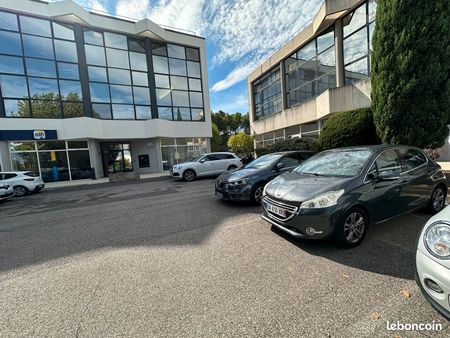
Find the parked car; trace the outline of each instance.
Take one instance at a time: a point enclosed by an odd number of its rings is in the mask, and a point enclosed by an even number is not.
[[[197,177],[219,175],[224,172],[235,170],[241,167],[242,165],[241,159],[233,153],[225,152],[215,152],[195,157],[185,162],[173,166],[170,170],[170,174],[172,177],[181,178],[188,182],[192,181]]]
[[[266,185],[263,194],[262,218],[283,231],[295,237],[317,239],[332,237],[343,247],[353,247],[359,245],[365,237],[369,223],[379,223],[411,211],[426,207],[433,213],[441,211],[444,206],[447,190],[447,181],[439,165],[425,155],[421,149],[405,146],[378,145],[378,146],[357,147],[336,149],[322,152],[312,157],[291,172],[284,173]]]
[[[15,197],[21,197],[28,193],[34,193],[38,192],[44,188],[45,186],[44,182],[39,175],[32,172],[26,171],[22,172],[0,172],[0,183],[9,185],[13,187]]]
[[[420,288],[424,296],[433,307],[446,318],[450,321],[450,220],[450,206],[447,207],[430,219],[424,226],[418,239],[416,255],[416,281]]]
[[[247,165],[238,170],[224,173],[216,179],[215,190],[216,196],[222,199],[227,200],[254,201],[252,202],[261,203],[263,189],[266,184],[273,179],[278,176],[297,167],[297,166],[315,153],[311,151],[292,151],[290,152],[280,152],[264,155],[251,162]]]
[[[14,198],[14,192],[13,188],[9,185],[1,183],[0,184],[0,201],[12,198],[13,196]]]

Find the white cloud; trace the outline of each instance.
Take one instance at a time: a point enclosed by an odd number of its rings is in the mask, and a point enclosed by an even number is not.
[[[212,111],[217,111],[221,110],[225,112],[233,113],[235,112],[239,112],[243,113],[248,111],[248,100],[247,95],[243,94],[239,95],[230,97],[230,95],[226,95],[226,96],[222,98],[221,102],[214,104],[212,102],[211,107]]]
[[[105,4],[105,2],[100,0],[75,0],[79,5],[85,8],[96,11],[105,13],[107,10]]]
[[[258,64],[254,62],[251,62],[235,68],[222,80],[214,84],[210,90],[212,92],[218,92],[227,89],[231,87],[235,84],[245,79],[249,74]]]
[[[149,4],[148,0],[117,0],[115,8],[116,14],[118,15],[135,19],[141,19],[146,17],[148,12]]]

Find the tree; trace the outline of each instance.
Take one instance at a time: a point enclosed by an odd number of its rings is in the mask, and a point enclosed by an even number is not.
[[[377,5],[376,26],[373,38],[373,47],[371,76],[372,86],[372,105],[374,120],[378,135],[384,143],[407,144],[422,147],[440,147],[448,135],[447,124],[450,120],[450,22],[449,18],[450,8],[450,1],[446,0],[423,1],[411,0],[379,0]]]
[[[234,135],[232,135],[229,139],[227,145],[228,143],[228,148],[233,152],[241,156],[251,155],[252,154],[254,145],[252,136],[244,133],[245,132],[241,132]]]
[[[211,143],[212,151],[220,151],[221,140],[221,136],[218,128],[213,122],[212,127],[212,136]]]
[[[295,139],[281,140],[267,147],[263,148],[259,148],[255,149],[256,154],[259,156],[270,153],[277,152],[297,150],[307,150],[317,152],[318,148],[317,140],[314,138],[299,138]]]
[[[220,141],[221,148],[226,148],[229,137],[242,131],[249,132],[249,124],[248,113],[244,114],[238,113],[229,114],[221,111],[214,113],[212,111],[212,123],[217,126],[221,137],[221,143]]]
[[[178,121],[182,121],[182,117],[180,109],[181,108],[177,108],[177,119]]]
[[[376,129],[373,120],[372,112],[369,108],[365,108],[333,114],[325,123],[318,139],[319,146],[321,150],[350,146],[379,144],[380,143],[376,133]]]
[[[59,94],[50,92],[46,93],[36,94],[31,97],[31,111],[33,117],[42,118],[48,118],[57,119],[62,118],[61,108],[61,104],[60,100],[67,101],[63,103],[64,111],[64,118],[79,117],[83,117],[83,107],[81,101],[82,101],[77,93],[68,93],[66,97],[62,96],[61,99]],[[13,115],[16,117],[30,117],[30,106],[28,100],[19,100],[17,107],[17,112]],[[74,101],[76,102],[69,102]]]

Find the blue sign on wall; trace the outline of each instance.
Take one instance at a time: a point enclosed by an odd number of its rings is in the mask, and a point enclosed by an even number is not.
[[[0,130],[0,140],[14,141],[37,140],[57,140],[57,130]]]

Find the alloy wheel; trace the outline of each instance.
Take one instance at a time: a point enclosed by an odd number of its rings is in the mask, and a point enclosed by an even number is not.
[[[344,224],[344,235],[347,242],[353,244],[359,242],[363,238],[366,224],[363,215],[358,212],[353,212],[349,214]]]
[[[15,187],[14,190],[14,194],[16,197],[20,197],[25,195],[26,193],[26,191],[24,187],[18,186],[20,187]]]
[[[433,195],[432,200],[432,204],[434,211],[438,212],[442,210],[445,204],[445,194],[442,188],[441,187],[437,187],[434,192]]]
[[[185,172],[183,176],[184,176],[184,179],[188,182],[190,182],[194,180],[195,178],[195,173],[191,170],[189,170]]]
[[[254,199],[256,203],[260,204],[262,199],[263,191],[264,187],[262,186],[260,186],[256,188],[254,192]]]

